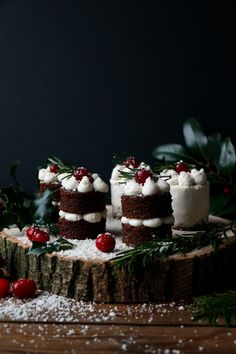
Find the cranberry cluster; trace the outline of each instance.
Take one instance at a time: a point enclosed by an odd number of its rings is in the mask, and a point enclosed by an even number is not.
[[[6,297],[11,294],[15,297],[22,299],[25,298],[30,298],[34,296],[36,292],[37,288],[36,284],[33,279],[26,278],[22,278],[17,280],[12,283],[10,283],[7,279],[3,278],[0,278],[0,298],[2,298]]]
[[[87,169],[83,167],[79,167],[74,171],[74,175],[77,181],[81,181],[83,177],[87,176],[91,184],[92,182],[93,184],[93,180],[94,181],[92,176],[89,172],[88,169]]]

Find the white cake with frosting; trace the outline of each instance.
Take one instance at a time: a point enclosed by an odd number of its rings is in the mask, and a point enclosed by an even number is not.
[[[182,171],[178,173],[174,169],[170,170],[164,170],[162,174],[171,176],[167,181],[170,186],[170,192],[172,196],[172,203],[173,213],[175,220],[174,226],[178,228],[190,228],[200,224],[207,223],[208,220],[210,201],[209,182],[207,181],[207,177],[203,169],[198,170],[194,169],[189,170],[189,172]]]

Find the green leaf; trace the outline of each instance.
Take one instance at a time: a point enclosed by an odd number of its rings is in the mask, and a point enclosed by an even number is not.
[[[197,158],[201,158],[203,157],[206,161],[207,159],[207,149],[208,141],[206,136],[203,132],[198,121],[193,118],[190,118],[184,123],[183,128],[183,133],[187,147],[193,155],[193,156]]]
[[[160,160],[164,159],[167,161],[171,161],[175,162],[180,160],[184,160],[186,162],[194,162],[194,159],[189,155],[187,151],[182,145],[178,144],[165,144],[163,145],[157,146],[153,151],[152,153],[154,157]]]
[[[235,167],[236,161],[236,157],[235,148],[231,141],[229,137],[227,137],[222,144],[221,149],[221,151],[219,159],[219,165],[221,172],[230,177],[231,178],[232,178]]]
[[[208,136],[208,156],[209,162],[217,167],[217,170],[219,170],[219,159],[221,151],[222,141],[223,143],[222,137],[220,133],[213,133],[212,135]]]
[[[219,216],[223,215],[224,210],[231,197],[227,194],[220,194],[222,195],[211,196],[210,203],[210,214]]]
[[[55,241],[51,243],[48,243],[32,242],[32,246],[27,253],[28,254],[33,254],[37,256],[39,256],[43,254],[48,253],[58,252],[62,250],[68,250],[73,248],[75,246],[74,245],[65,239],[61,237]]]
[[[38,222],[36,223],[39,224],[47,224],[50,220],[50,218],[54,211],[52,204],[52,196],[55,191],[56,190],[51,190],[47,189],[38,197],[34,200],[34,204],[36,209],[34,215],[34,221]]]

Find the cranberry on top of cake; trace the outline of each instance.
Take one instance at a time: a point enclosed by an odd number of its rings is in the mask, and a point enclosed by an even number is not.
[[[57,165],[55,164],[50,164],[45,168],[43,168],[39,169],[38,174],[38,178],[40,182],[41,183],[49,185],[50,184],[58,184],[59,181],[58,180],[59,169]]]
[[[173,169],[165,170],[160,174],[171,176],[167,181],[170,186],[170,192],[172,196],[172,202],[173,214],[175,218],[175,227],[184,228],[189,228],[194,227],[199,224],[205,223],[208,221],[210,197],[209,188],[209,182],[207,181],[207,177],[203,169],[190,168],[187,164],[181,161],[173,165]]]

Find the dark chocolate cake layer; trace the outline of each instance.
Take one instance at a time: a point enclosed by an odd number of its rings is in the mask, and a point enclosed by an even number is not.
[[[84,220],[77,221],[75,222],[71,222],[63,218],[60,218],[59,220],[60,236],[64,237],[68,239],[77,239],[81,240],[89,238],[90,239],[94,239],[96,238],[98,234],[106,232],[105,231],[106,219],[101,219],[101,221],[97,223],[90,223]]]
[[[63,188],[60,188],[60,209],[66,212],[79,214],[83,215],[88,213],[97,212],[101,212],[105,210],[105,193],[97,192],[93,190],[93,191],[87,193],[83,193],[76,191],[68,191]]]
[[[55,190],[54,194],[53,192],[52,200],[56,202],[59,202],[60,200],[60,184],[51,183],[49,184],[44,183],[40,183],[40,191],[42,194],[45,190],[49,189],[50,190]]]
[[[130,245],[137,245],[152,240],[154,234],[158,232],[158,235],[164,237],[168,236],[172,236],[172,225],[168,224],[163,224],[157,228],[152,228],[144,226],[136,227],[131,226],[128,224],[122,224],[122,240],[125,244]]]
[[[170,193],[158,193],[154,195],[143,196],[131,195],[132,196],[123,194],[121,197],[123,216],[128,218],[141,219],[147,219],[167,216],[172,215],[173,211],[171,205],[172,198]]]

